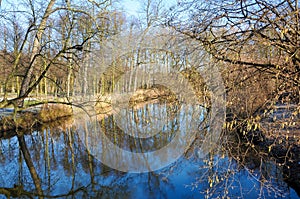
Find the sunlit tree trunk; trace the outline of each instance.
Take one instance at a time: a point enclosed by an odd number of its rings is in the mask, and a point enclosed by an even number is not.
[[[68,100],[70,98],[71,90],[71,79],[73,67],[72,62],[72,58],[71,56],[71,61],[68,66],[67,82],[66,85],[67,83],[67,96]]]
[[[39,25],[33,42],[33,46],[30,59],[29,66],[24,77],[20,90],[19,97],[27,97],[24,95],[29,95],[28,90],[30,86],[32,76],[33,76],[35,60],[39,50],[40,46],[40,41],[46,27],[47,22],[52,11],[52,7],[53,7],[56,1],[57,0],[50,0],[49,4],[48,4],[44,14],[41,21],[40,25]],[[22,99],[18,102],[18,106],[21,107],[23,106],[24,99]]]
[[[83,66],[83,79],[82,94],[85,98],[86,97],[88,88],[88,68],[90,60],[89,61],[90,57],[89,53],[85,56],[87,56]]]

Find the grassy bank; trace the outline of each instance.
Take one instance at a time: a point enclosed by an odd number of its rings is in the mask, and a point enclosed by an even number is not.
[[[45,104],[40,107],[32,109],[27,109],[23,111],[16,113],[12,113],[9,115],[3,116],[0,121],[0,137],[4,137],[8,136],[12,133],[15,133],[19,131],[29,131],[37,128],[43,125],[70,117],[73,115],[72,107],[60,104]]]

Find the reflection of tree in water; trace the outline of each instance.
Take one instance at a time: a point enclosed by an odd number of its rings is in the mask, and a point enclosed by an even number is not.
[[[38,195],[43,195],[42,187],[41,186],[41,182],[36,170],[35,166],[34,165],[30,154],[25,141],[24,136],[25,135],[20,135],[22,136],[18,136],[18,140],[19,144],[21,150],[27,166],[30,172],[32,180],[33,180],[36,190]]]
[[[14,179],[22,179],[17,183],[13,180],[9,183],[5,183],[5,187],[0,188],[0,194],[16,197],[26,197],[30,198],[35,197],[47,197],[51,198],[56,197],[64,197],[71,196],[82,197],[101,196],[101,198],[109,198],[112,196],[126,196],[130,197],[131,193],[127,190],[130,185],[125,182],[136,179],[127,174],[120,172],[111,169],[103,165],[91,155],[89,151],[84,146],[78,135],[77,129],[69,128],[53,133],[50,128],[40,132],[35,132],[31,135],[18,137],[17,142],[11,142],[7,140],[1,140],[1,144],[6,146],[1,149],[1,152],[7,160],[13,161],[18,153],[23,154],[24,159],[20,156],[18,163],[19,166],[13,168],[14,172],[10,174],[9,178]],[[150,176],[149,187],[153,183],[159,180],[151,180],[155,178]],[[1,159],[4,165],[7,163],[3,157]],[[32,146],[38,142],[38,146]],[[4,142],[9,144],[2,144]],[[31,179],[35,185],[32,184]],[[129,176],[124,178],[127,175]]]
[[[199,186],[207,198],[224,197],[239,197],[243,198],[256,195],[256,197],[263,198],[285,197],[290,194],[290,186],[294,188],[298,192],[297,187],[299,187],[299,175],[296,173],[299,172],[299,164],[296,164],[300,159],[295,157],[298,153],[293,154],[285,152],[279,157],[272,154],[263,146],[255,146],[249,142],[245,142],[239,135],[229,134],[231,135],[223,135],[220,143],[221,147],[215,150],[204,159],[195,182],[191,184],[191,188],[199,189]],[[298,178],[290,178],[292,177],[286,178],[291,173],[291,166]],[[197,158],[192,160],[198,162]],[[246,180],[244,179],[246,175]]]
[[[24,134],[21,132],[17,132],[18,136],[17,137],[17,142],[15,142],[13,146],[15,147],[17,143],[19,146],[19,161],[20,165],[19,166],[20,172],[19,175],[23,175],[21,174],[22,170],[22,163],[23,157],[29,171],[31,178],[33,181],[35,189],[35,195],[42,196],[43,194],[42,188],[41,181],[38,175],[32,158],[25,141]],[[0,188],[0,194],[4,194],[8,197],[12,196],[14,197],[18,197],[23,195],[29,197],[31,196],[31,193],[24,190],[23,180],[22,176],[18,176],[18,183],[14,184],[12,188]],[[12,157],[16,155],[12,153],[8,154],[13,156],[8,158],[10,159],[14,159]],[[13,152],[14,149],[11,149],[9,146],[9,151]],[[12,169],[16,169],[14,168],[9,168]]]
[[[133,119],[126,117],[127,123],[127,131],[139,131],[137,132],[129,132],[137,135],[141,134],[141,131],[156,131],[154,135],[150,137],[146,138],[136,138],[129,134],[117,125],[119,124],[113,116],[107,117],[100,122],[102,130],[109,139],[123,149],[130,151],[137,152],[145,152],[154,151],[159,149],[167,145],[172,140],[176,133],[179,129],[179,125],[178,118],[175,117],[177,110],[176,108],[166,107],[166,112],[160,113],[161,115],[157,116],[161,121],[164,116],[167,123],[161,126],[154,121],[150,121],[158,118],[153,117],[150,113],[156,111],[153,109],[150,111],[148,106],[146,104],[145,109],[133,110],[128,110],[127,116],[133,113]],[[150,125],[157,125],[157,128],[150,128],[145,130],[146,123],[150,123]],[[150,134],[154,132],[149,132]]]
[[[186,175],[190,175],[190,179],[195,179],[195,183],[186,188],[186,197],[190,197],[187,192],[193,188],[202,193],[201,197],[231,196],[235,197],[239,196],[243,197],[253,193],[262,197],[267,196],[268,191],[275,196],[284,196],[288,191],[288,186],[283,182],[285,176],[289,174],[288,166],[292,167],[292,163],[286,162],[287,167],[276,166],[275,161],[282,164],[279,159],[269,155],[264,148],[250,145],[239,137],[234,135],[224,135],[219,148],[209,154],[205,160],[199,160],[194,152],[201,143],[201,139],[197,140],[183,158],[166,168],[155,172],[136,174],[125,173],[113,170],[100,163],[83,143],[87,141],[88,135],[97,130],[93,123],[86,123],[81,128],[75,127],[53,128],[55,129],[45,128],[30,135],[24,135],[18,138],[5,139],[0,141],[1,167],[6,176],[1,173],[1,184],[0,193],[13,196],[18,193],[17,197],[35,197],[42,196],[50,198],[57,197],[71,197],[118,198],[116,197],[129,198],[136,197],[139,192],[150,198],[160,197],[165,198],[170,197],[170,192],[175,191],[177,187],[171,179],[185,171],[187,162],[194,164],[201,169],[186,171]],[[174,129],[179,128],[180,121],[173,116],[169,128],[163,133],[167,136],[156,137],[149,147],[157,147],[169,142]],[[105,126],[108,133],[121,144],[135,144],[114,133],[119,131],[112,131],[108,128],[116,130],[112,116],[108,117],[104,124],[100,122],[102,130]],[[84,131],[87,140],[80,140],[79,131]],[[127,149],[135,149],[141,145],[133,145]],[[290,183],[297,182],[296,179]]]

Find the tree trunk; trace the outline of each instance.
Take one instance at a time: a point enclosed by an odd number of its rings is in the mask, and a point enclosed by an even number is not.
[[[85,61],[83,70],[83,82],[82,93],[83,97],[86,97],[87,93],[88,85],[88,76],[87,78],[88,73],[89,57],[89,55],[87,55],[87,61]]]
[[[24,105],[24,98],[28,96],[28,90],[30,86],[31,81],[34,70],[34,64],[36,56],[38,53],[40,46],[40,41],[46,27],[47,21],[52,11],[52,7],[53,7],[56,1],[57,0],[51,0],[48,5],[46,9],[40,24],[37,31],[33,44],[33,46],[30,60],[30,64],[26,72],[24,79],[23,79],[19,94],[19,97],[22,97],[18,103],[18,106],[21,107]]]

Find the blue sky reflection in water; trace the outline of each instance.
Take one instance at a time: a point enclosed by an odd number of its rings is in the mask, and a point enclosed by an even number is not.
[[[222,145],[214,154],[209,154],[207,158],[201,160],[197,155],[197,147],[202,140],[196,141],[187,153],[169,166],[153,172],[145,173],[127,173],[114,170],[104,165],[92,155],[85,145],[86,140],[82,140],[79,135],[83,130],[87,133],[94,133],[86,129],[95,129],[94,123],[90,121],[79,129],[77,125],[47,128],[43,130],[34,132],[30,135],[25,135],[26,144],[41,182],[43,194],[47,196],[54,196],[82,198],[201,198],[207,197],[212,198],[226,194],[232,198],[240,197],[245,198],[272,198],[276,197],[298,198],[296,192],[283,181],[282,170],[271,161],[267,159],[262,161],[258,168],[256,156],[248,157],[247,162],[240,162],[236,161],[235,151],[231,151]],[[28,192],[35,192],[35,187],[31,175],[19,148],[18,140],[15,136],[9,139],[1,139],[0,144],[1,159],[0,164],[0,187],[8,187],[20,186]],[[159,145],[172,139],[172,129],[179,129],[181,121],[173,118],[174,122],[170,121],[170,128],[166,128],[153,142]],[[116,129],[113,115],[97,122],[101,128],[108,128],[106,133],[111,133],[110,129]],[[116,134],[111,134],[111,138],[116,140],[121,145],[127,144],[127,149],[137,149],[140,145],[133,146],[135,140],[124,139]],[[146,147],[149,142],[139,142]],[[143,117],[138,114],[140,123]]]

